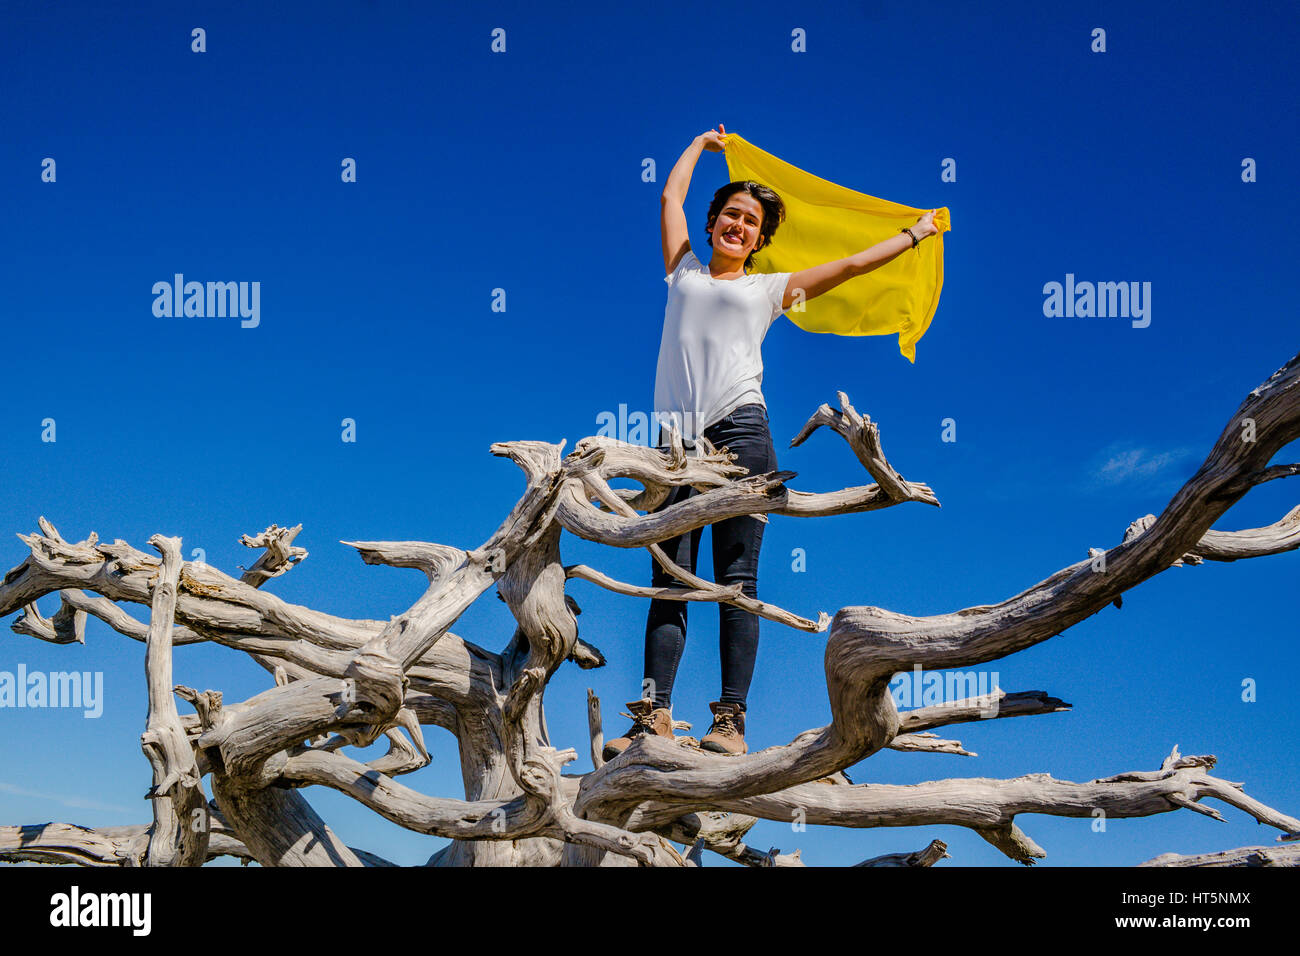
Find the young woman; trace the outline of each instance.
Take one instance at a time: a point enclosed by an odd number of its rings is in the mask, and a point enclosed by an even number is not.
[[[753,181],[731,182],[715,193],[704,229],[713,252],[707,266],[691,250],[684,204],[692,173],[701,152],[725,150],[725,126],[696,137],[672,169],[661,199],[662,246],[669,290],[655,384],[655,414],[661,425],[659,447],[667,447],[667,422],[674,421],[689,447],[701,433],[716,447],[726,447],[753,476],[778,469],[763,396],[761,344],[770,325],[793,303],[797,289],[809,300],[848,280],[874,270],[937,232],[931,211],[897,235],[854,255],[793,273],[750,274],[753,254],[771,242],[786,210],[774,190]],[[617,756],[638,736],[649,733],[672,738],[671,694],[686,635],[687,602],[652,599],[646,625],[643,699],[627,704],[634,724],[625,736],[610,741],[603,750],[606,760]],[[759,618],[730,604],[719,604],[722,693],[710,706],[714,721],[700,743],[704,749],[724,754],[743,754],[747,697],[757,653]],[[757,570],[765,518],[745,515],[711,524],[714,578],[721,585],[740,583],[743,594],[757,598]],[[693,573],[703,528],[662,543],[668,558]],[[652,559],[652,584],[657,587],[681,586]],[[659,510],[698,493],[691,486],[675,488]]]

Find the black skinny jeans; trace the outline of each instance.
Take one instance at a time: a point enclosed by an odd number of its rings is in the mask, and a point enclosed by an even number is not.
[[[685,644],[688,601],[651,600],[646,627],[644,676],[651,682],[655,707],[669,707],[674,680]],[[713,575],[718,584],[741,584],[742,593],[756,599],[758,563],[765,523],[754,516],[743,515],[712,523]],[[720,701],[745,706],[758,648],[759,617],[730,604],[719,604],[722,687]],[[725,447],[738,456],[735,463],[747,468],[751,476],[776,470],[777,463],[765,406],[756,403],[743,405],[702,433],[717,447]],[[694,574],[703,527],[661,543],[669,559]],[[652,585],[658,587],[684,587],[652,558]],[[699,493],[689,485],[674,488],[658,511]],[[661,430],[659,447],[666,448],[665,437]]]

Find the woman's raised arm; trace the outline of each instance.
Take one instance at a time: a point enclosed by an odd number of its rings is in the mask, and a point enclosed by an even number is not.
[[[783,308],[788,308],[793,304],[796,290],[803,289],[805,301],[827,292],[847,280],[868,273],[890,261],[914,245],[912,239],[905,231],[882,241],[854,255],[824,263],[792,274],[787,284],[782,304]],[[939,231],[932,221],[936,210],[932,210],[924,215],[910,228],[918,240],[935,234]]]
[[[682,154],[670,173],[661,197],[661,236],[666,274],[671,274],[681,257],[690,248],[688,227],[684,210],[684,204],[693,171],[702,150],[721,151],[725,144],[725,129],[720,123],[718,131],[710,130],[696,137]]]

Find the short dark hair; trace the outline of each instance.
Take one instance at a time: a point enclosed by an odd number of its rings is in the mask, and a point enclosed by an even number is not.
[[[709,209],[706,228],[707,244],[712,247],[712,232],[718,216],[727,202],[734,194],[743,191],[755,198],[762,206],[763,214],[760,226],[760,235],[755,249],[747,258],[743,266],[747,272],[751,266],[755,253],[771,244],[774,233],[785,217],[785,207],[778,194],[769,187],[751,180],[731,182],[716,191]]]

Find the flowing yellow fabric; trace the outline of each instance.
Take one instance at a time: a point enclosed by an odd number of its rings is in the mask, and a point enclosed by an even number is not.
[[[731,181],[752,180],[776,190],[788,213],[769,247],[755,254],[754,263],[757,272],[794,272],[852,255],[897,234],[902,227],[913,225],[928,209],[912,208],[848,189],[803,171],[762,150],[732,131],[725,136],[725,156]],[[806,301],[802,312],[793,307],[785,314],[804,331],[854,336],[898,333],[900,353],[914,363],[917,342],[925,334],[937,308],[943,281],[943,233],[950,230],[949,210],[942,206],[933,217],[939,232],[869,273],[848,280],[828,292]]]

